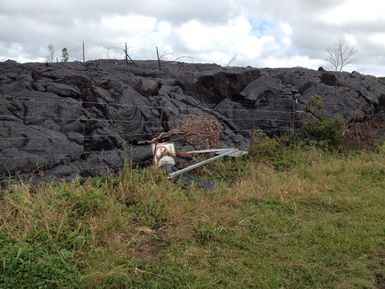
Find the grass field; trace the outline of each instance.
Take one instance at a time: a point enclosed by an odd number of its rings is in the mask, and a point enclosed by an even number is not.
[[[313,288],[385,288],[385,152],[344,154],[326,153],[316,149],[295,149],[288,149],[278,158],[247,159],[219,162],[199,172],[219,182],[218,188],[207,192],[194,188],[185,190],[167,181],[161,172],[151,168],[140,170],[126,169],[114,176],[52,185],[47,184],[33,187],[26,184],[13,186],[0,194],[0,288]]]

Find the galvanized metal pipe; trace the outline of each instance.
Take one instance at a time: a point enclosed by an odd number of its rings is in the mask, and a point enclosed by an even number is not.
[[[170,173],[168,176],[168,178],[172,179],[192,170],[200,167],[204,165],[212,162],[220,158],[233,154],[236,150],[234,149],[229,149],[221,154],[209,159],[200,162],[187,167],[176,172]]]
[[[185,151],[178,151],[174,154],[179,155],[191,155],[196,154],[213,153],[219,153],[228,151],[234,149],[228,148],[225,148],[221,149],[207,149],[203,150]]]

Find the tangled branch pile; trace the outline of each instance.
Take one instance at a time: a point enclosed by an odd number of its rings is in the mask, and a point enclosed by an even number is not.
[[[196,115],[188,115],[184,117],[177,127],[173,129],[168,133],[171,135],[176,135],[183,143],[187,145],[191,145],[197,147],[212,147],[218,145],[223,135],[223,127],[218,121],[204,117]]]
[[[217,146],[222,138],[224,129],[222,125],[216,120],[196,115],[186,115],[181,121],[175,128],[167,132],[163,132],[159,134],[153,139],[139,142],[141,144],[155,143],[166,139],[175,138],[180,141],[184,144],[193,146],[196,148],[212,148]]]

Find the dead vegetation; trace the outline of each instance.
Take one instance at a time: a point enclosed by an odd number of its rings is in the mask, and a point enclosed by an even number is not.
[[[385,132],[385,121],[379,116],[374,116],[364,121],[355,121],[348,124],[345,129],[341,141],[341,149],[345,151],[355,149],[373,151],[378,148],[378,140],[381,133]]]
[[[196,115],[189,115],[184,117],[177,127],[170,131],[171,135],[177,135],[184,144],[199,147],[214,147],[218,145],[222,137],[223,133],[223,128],[221,124],[216,120]]]
[[[149,141],[145,141],[139,142],[140,144],[147,143],[153,143],[166,140],[173,139],[180,141],[184,145],[189,145],[198,148],[214,148],[218,146],[223,136],[224,127],[216,120],[197,115],[190,114],[184,117],[178,125],[174,128],[167,132],[160,133],[157,137]]]

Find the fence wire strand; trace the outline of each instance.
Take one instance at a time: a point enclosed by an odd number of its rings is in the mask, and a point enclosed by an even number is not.
[[[7,96],[6,99],[21,100],[40,100],[45,103],[50,102],[56,103],[61,102],[79,104],[101,105],[105,105],[113,107],[132,108],[147,108],[159,110],[163,108],[163,109],[170,110],[175,109],[175,107],[156,105],[146,105],[126,104],[122,104],[102,102],[95,102],[78,100],[56,99],[52,99],[33,97],[24,97],[26,96],[19,97],[11,96]],[[228,111],[241,112],[249,112],[272,113],[278,113],[289,114],[293,111],[268,110],[264,110],[252,108],[248,109],[246,108],[242,109],[232,108],[224,109],[226,108],[215,108],[193,107],[184,107],[183,110],[192,110],[207,111],[224,112]],[[305,111],[297,110],[296,109],[295,113],[305,113]]]

